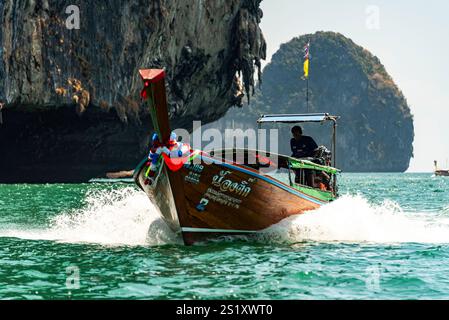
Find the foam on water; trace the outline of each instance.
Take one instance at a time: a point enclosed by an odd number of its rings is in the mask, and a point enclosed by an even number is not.
[[[132,246],[165,244],[170,243],[178,243],[180,240],[161,219],[157,210],[144,193],[132,188],[126,188],[115,190],[96,190],[87,194],[83,208],[60,214],[51,219],[47,228],[43,229],[35,229],[19,228],[0,231],[0,237],[14,237],[35,240],[49,240],[73,243],[90,243],[106,245],[127,245]]]
[[[404,212],[400,206],[390,201],[385,201],[380,205],[370,204],[366,198],[359,196],[345,195],[335,201],[316,210],[291,217],[268,229],[264,236],[275,240],[291,242],[309,241],[326,242],[343,242],[400,243],[411,242],[418,243],[449,243],[449,217],[447,212]]]
[[[423,243],[449,243],[449,211],[419,213],[403,211],[400,206],[390,201],[386,201],[380,205],[371,204],[362,196],[345,195],[335,201],[316,210],[291,217],[266,230],[261,237],[263,240],[289,242],[313,241],[322,242],[349,242],[396,243],[410,242]],[[62,213],[50,219],[47,227],[40,229],[23,227],[9,228],[0,231],[0,237],[12,237],[36,240],[48,240],[72,243],[90,243],[106,245],[122,245],[137,246],[171,244],[182,244],[182,240],[170,230],[160,217],[158,211],[143,192],[129,187],[115,190],[95,190],[87,194],[82,208]]]

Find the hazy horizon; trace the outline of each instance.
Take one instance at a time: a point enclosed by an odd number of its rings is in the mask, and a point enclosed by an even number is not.
[[[391,0],[372,1],[358,0],[347,0],[343,1],[321,0],[310,2],[294,0],[263,0],[261,6],[264,13],[262,20],[261,27],[267,42],[267,61],[263,62],[264,66],[271,60],[271,56],[278,50],[280,45],[302,35],[319,31],[329,31],[341,33],[377,56],[406,98],[413,114],[415,131],[414,146],[414,156],[411,160],[408,172],[429,172],[433,170],[433,160],[437,160],[443,168],[449,158],[449,145],[445,141],[449,135],[449,126],[444,122],[449,116],[449,108],[444,108],[449,100],[449,64],[446,59],[449,55],[449,20],[446,15],[449,11],[449,3],[441,0],[432,0],[423,5],[417,1]],[[313,57],[313,45],[310,51]]]

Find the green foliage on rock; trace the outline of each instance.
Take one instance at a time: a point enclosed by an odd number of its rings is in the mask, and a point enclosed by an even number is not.
[[[345,171],[404,171],[408,168],[410,159],[413,155],[412,145],[414,136],[413,117],[405,98],[377,57],[341,34],[330,32],[319,32],[295,38],[281,46],[279,50],[273,55],[272,60],[264,69],[263,82],[253,101],[247,108],[231,110],[218,125],[223,126],[233,120],[238,122],[238,126],[255,127],[255,121],[260,114],[273,113],[289,113],[326,112],[340,116],[338,130],[337,165]],[[309,87],[309,109],[306,108],[306,82],[303,78],[303,48],[309,39],[311,44],[310,51],[311,55]],[[318,144],[330,145],[330,131],[318,125],[305,125],[305,134],[311,135],[316,139]],[[280,135],[280,152],[290,154],[289,145],[290,135],[289,128],[284,128]]]

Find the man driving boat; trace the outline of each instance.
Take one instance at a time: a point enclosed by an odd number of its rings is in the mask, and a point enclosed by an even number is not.
[[[318,147],[318,146],[312,137],[308,136],[304,136],[302,133],[302,128],[299,126],[294,126],[291,130],[293,137],[290,142],[291,149],[292,153],[292,157],[297,158],[301,158],[314,157],[315,151]],[[305,181],[308,186],[315,187],[315,174],[313,170],[305,170]],[[300,170],[295,170],[295,183],[301,183],[300,178]]]
[[[294,126],[291,130],[293,137],[290,142],[292,154],[292,157],[298,158],[313,157],[316,149],[318,148],[318,146],[312,137],[302,135],[302,128],[299,126]]]

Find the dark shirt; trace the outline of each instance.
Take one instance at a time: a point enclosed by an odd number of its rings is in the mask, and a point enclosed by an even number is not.
[[[314,150],[319,147],[318,146],[312,137],[308,136],[301,136],[301,139],[297,140],[294,138],[291,139],[290,144],[292,152],[292,157],[299,158],[309,157],[313,157],[314,155]]]

